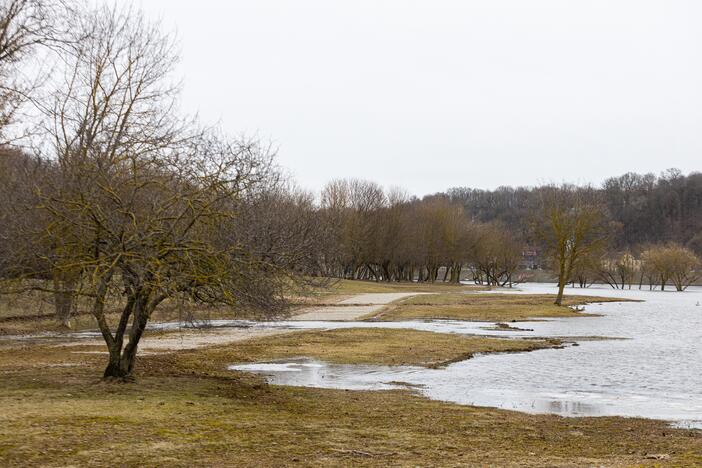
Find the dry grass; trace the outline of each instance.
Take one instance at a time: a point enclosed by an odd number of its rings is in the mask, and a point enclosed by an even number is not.
[[[71,319],[71,329],[64,328],[55,318],[52,313],[41,316],[31,316],[0,319],[0,335],[13,335],[30,334],[40,332],[60,332],[90,330],[98,329],[95,319],[90,313],[82,313],[75,316]],[[176,306],[165,304],[157,309],[152,316],[150,322],[171,322],[185,320],[192,316],[200,320],[211,320],[224,318],[228,319],[235,318],[247,318],[247,314],[234,314],[231,309],[223,307],[198,307],[191,315]],[[114,309],[107,312],[106,317],[109,323],[114,327],[119,321],[120,311]]]
[[[561,345],[559,340],[521,340],[464,336],[455,334],[445,334],[413,330],[352,328],[323,331],[315,330],[274,336],[242,342],[236,346],[213,347],[179,354],[179,363],[189,363],[189,370],[207,367],[212,373],[225,368],[230,363],[257,362],[300,357],[314,358],[324,361],[342,364],[410,365],[430,367],[438,367],[449,363],[467,359],[478,353],[511,352],[528,351]]]
[[[521,321],[544,317],[570,317],[583,315],[567,306],[579,305],[596,302],[618,302],[626,300],[591,296],[565,296],[562,306],[557,306],[553,303],[555,299],[555,295],[513,294],[478,294],[444,293],[411,297],[391,304],[378,313],[366,318],[371,318],[392,321],[422,319],[446,319],[476,321]]]
[[[61,332],[69,331],[55,320],[52,299],[50,294],[33,292],[19,296],[0,295],[0,335],[27,334],[41,332]],[[478,291],[485,288],[477,286],[470,286],[439,283],[432,284],[418,283],[380,283],[369,281],[338,280],[330,283],[328,287],[321,287],[311,292],[309,296],[291,298],[297,309],[310,305],[333,304],[357,294],[399,292],[459,292]],[[236,310],[230,307],[219,307],[195,306],[185,307],[173,301],[167,301],[158,307],[151,318],[151,322],[169,322],[183,320],[193,317],[199,320],[210,319],[256,318],[256,314],[243,310]],[[97,328],[94,317],[85,311],[89,310],[89,303],[84,303],[80,308],[83,312],[73,317],[71,321],[71,331],[92,330]],[[108,305],[107,321],[114,324],[119,321],[120,305],[118,298],[113,298]]]
[[[431,401],[402,391],[364,392],[269,386],[247,373],[196,371],[189,366],[199,357],[203,362],[212,357],[209,350],[140,358],[140,377],[136,384],[104,384],[97,379],[104,358],[92,355],[61,355],[53,348],[37,346],[21,351],[0,348],[0,466],[290,466],[560,466],[631,466],[670,464],[680,466],[702,465],[702,438],[699,431],[671,430],[664,422],[621,418],[563,418],[457,405]],[[666,454],[671,458],[661,461],[647,458],[652,454]],[[57,367],[61,362],[80,367]]]

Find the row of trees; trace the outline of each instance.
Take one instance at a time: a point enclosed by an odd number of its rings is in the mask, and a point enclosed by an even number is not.
[[[702,277],[701,264],[698,256],[689,249],[675,243],[668,244],[644,246],[637,252],[626,251],[619,253],[607,253],[587,258],[577,270],[575,279],[581,286],[585,287],[595,281],[605,283],[616,289],[631,288],[633,284],[641,288],[645,283],[651,290],[660,286],[661,290],[665,290],[666,286],[672,284],[677,291],[682,291]]]
[[[323,191],[321,213],[331,241],[325,251],[324,274],[337,277],[391,281],[412,280],[433,282],[439,280],[455,282],[467,277],[479,283],[503,286],[512,282],[521,262],[524,245],[538,246],[544,263],[556,274],[559,287],[556,303],[561,304],[566,284],[578,282],[583,287],[597,281],[617,288],[634,283],[665,286],[672,283],[679,291],[698,279],[700,264],[694,252],[675,243],[651,244],[617,254],[620,226],[607,210],[603,192],[592,187],[562,186],[543,186],[530,192],[530,206],[518,230],[496,221],[484,222],[475,220],[463,204],[450,197],[438,194],[419,201],[396,189],[385,192],[376,183],[354,180],[339,180],[328,184]]]
[[[495,285],[509,284],[521,260],[521,240],[496,223],[476,223],[468,218],[462,206],[443,198],[418,200],[397,189],[387,191],[373,182],[357,180],[337,180],[328,184],[322,192],[320,214],[322,223],[328,228],[328,247],[324,253],[324,275],[342,278],[393,281],[447,281],[457,283],[465,274],[464,268],[469,268],[475,281]]]

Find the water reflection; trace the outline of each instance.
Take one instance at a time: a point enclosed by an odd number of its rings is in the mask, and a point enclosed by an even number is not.
[[[229,366],[229,370],[237,370],[254,372],[266,375],[271,383],[285,385],[327,388],[339,388],[359,390],[379,390],[402,387],[400,383],[390,383],[385,377],[394,373],[413,370],[420,370],[420,368],[361,365],[336,365],[305,358],[301,358],[288,361],[234,365]]]
[[[315,361],[296,361],[301,370],[294,372],[251,367],[247,369],[266,373],[272,383],[333,388],[380,389],[396,386],[393,382],[405,382],[429,398],[465,404],[495,407],[537,413],[550,413],[568,416],[636,416],[675,421],[686,427],[702,427],[702,311],[694,305],[702,298],[702,290],[696,288],[684,293],[668,293],[641,291],[580,290],[570,292],[642,299],[647,302],[592,304],[586,310],[601,317],[566,318],[512,325],[533,330],[504,331],[484,330],[485,324],[448,321],[391,323],[300,323],[297,327],[316,328],[333,328],[359,326],[383,326],[469,334],[483,334],[515,337],[556,336],[582,337],[611,336],[630,338],[626,340],[580,341],[580,346],[513,354],[488,355],[453,364],[443,369],[399,367],[330,365]],[[531,285],[526,290],[537,293],[553,292],[543,286]]]
[[[556,337],[580,337],[579,346],[522,353],[481,356],[440,369],[401,367],[332,365],[304,359],[292,361],[231,367],[267,374],[272,383],[321,387],[378,390],[408,385],[430,398],[464,404],[495,407],[537,413],[551,413],[569,416],[593,415],[638,416],[675,421],[685,427],[702,427],[702,308],[697,305],[702,299],[702,288],[696,287],[683,293],[633,290],[619,291],[604,288],[568,289],[568,294],[597,295],[645,300],[641,302],[591,304],[585,308],[593,316],[510,323],[514,330],[493,329],[495,324],[446,320],[394,322],[256,322],[236,320],[219,320],[208,322],[207,327],[274,328],[299,329],[374,328],[410,329],[471,335],[485,335],[516,338]],[[522,291],[502,291],[507,294],[521,292],[554,293],[553,285],[525,285]],[[152,329],[189,328],[192,324],[169,323],[151,325]],[[596,336],[628,338],[624,340],[591,341],[583,338]],[[72,335],[79,338],[99,338],[99,332],[83,332]],[[59,335],[42,334],[31,339],[52,338]],[[0,340],[26,338],[5,336]]]

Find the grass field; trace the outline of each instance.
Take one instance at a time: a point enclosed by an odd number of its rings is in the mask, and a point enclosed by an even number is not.
[[[438,367],[449,363],[467,359],[478,353],[511,352],[528,351],[561,345],[558,340],[519,340],[464,336],[456,334],[446,334],[404,329],[385,329],[351,328],[345,329],[298,332],[242,342],[236,346],[216,347],[179,354],[180,362],[189,362],[192,368],[208,367],[213,371],[235,362],[256,362],[299,357],[308,357],[334,363],[346,364],[409,365],[431,367]]]
[[[591,296],[566,296],[561,307],[553,303],[555,299],[554,295],[476,293],[472,294],[456,293],[440,293],[410,297],[389,305],[379,312],[366,318],[392,321],[422,319],[444,319],[499,322],[528,320],[543,317],[574,317],[583,315],[568,306],[580,305],[595,302],[620,302],[624,300]]]
[[[431,401],[404,391],[368,392],[270,386],[251,374],[226,371],[224,365],[234,359],[246,361],[301,354],[292,337],[273,337],[269,351],[264,342],[238,345],[228,349],[209,349],[140,357],[137,383],[127,384],[103,383],[98,377],[104,363],[103,355],[78,353],[42,345],[20,348],[0,347],[0,465],[5,466],[145,466],[418,466],[639,466],[664,463],[687,467],[702,463],[702,439],[699,431],[673,430],[665,422],[620,418],[566,418],[471,407]],[[405,357],[395,356],[395,362],[434,363],[466,351],[464,342],[454,348],[452,339],[434,347],[444,350],[428,358],[405,350],[417,346],[432,350],[427,341],[446,337],[410,336],[404,351],[380,342],[374,351],[359,351],[358,340],[373,342],[379,338],[353,332],[344,335],[320,333],[317,337],[298,334],[311,344],[303,353],[344,362],[389,362],[388,355],[403,351]],[[94,351],[87,347],[74,347],[70,351]]]
[[[308,357],[335,363],[401,365],[436,367],[483,352],[516,352],[560,345],[555,340],[515,340],[475,337],[417,331],[355,328],[351,329],[304,331],[255,339],[227,345],[141,355],[138,359],[136,383],[104,383],[100,378],[106,359],[103,347],[84,343],[0,341],[0,466],[379,466],[702,466],[702,431],[671,429],[666,422],[631,418],[566,418],[456,405],[425,399],[409,391],[348,391],[267,385],[261,376],[227,370],[228,364]],[[434,295],[412,297],[386,309],[383,319],[444,317],[506,321],[537,316],[578,315],[570,309],[551,305],[552,297],[464,293],[472,288],[442,285],[424,287]],[[416,286],[342,282],[319,295],[331,301],[359,292],[417,292]],[[34,331],[50,322],[45,318],[20,321],[27,330]],[[573,297],[567,304],[603,299]],[[173,311],[166,308],[156,320],[167,320]]]

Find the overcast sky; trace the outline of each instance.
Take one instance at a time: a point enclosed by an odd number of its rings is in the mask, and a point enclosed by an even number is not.
[[[543,182],[601,182],[604,178],[629,171],[656,172],[675,166],[686,172],[702,168],[702,2],[695,0],[559,0],[545,1],[533,0],[334,0],[139,0],[149,17],[162,17],[165,27],[176,28],[183,49],[184,109],[198,112],[205,121],[219,121],[230,133],[256,135],[277,145],[280,162],[305,188],[318,189],[331,178],[356,177],[404,187],[418,196],[456,186],[492,188],[502,185],[532,185]]]

